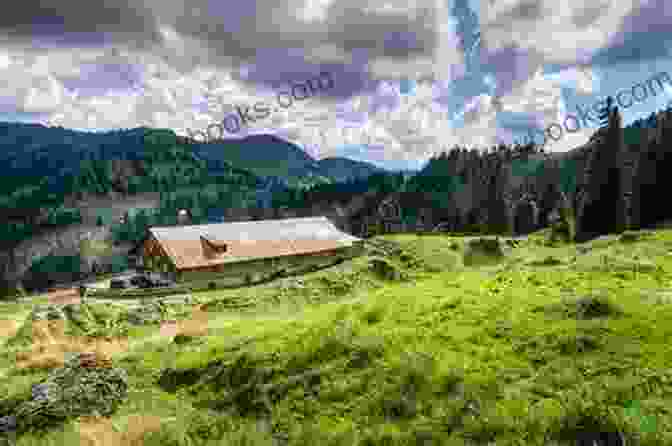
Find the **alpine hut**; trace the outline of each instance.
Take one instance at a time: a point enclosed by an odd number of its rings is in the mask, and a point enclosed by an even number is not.
[[[143,261],[145,268],[151,271],[166,273],[178,282],[188,282],[192,285],[233,286],[256,282],[280,273],[299,273],[336,263],[342,259],[355,257],[361,253],[363,240],[340,231],[327,217],[311,217],[222,223],[214,224],[166,227],[151,227],[143,248]]]

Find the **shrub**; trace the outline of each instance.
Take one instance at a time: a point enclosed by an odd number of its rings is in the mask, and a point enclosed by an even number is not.
[[[504,253],[502,247],[498,238],[479,238],[468,241],[464,255],[464,265],[469,266],[498,262],[504,257]]]
[[[618,317],[624,314],[622,309],[611,301],[607,296],[598,295],[592,296],[584,296],[576,299],[564,301],[560,303],[537,307],[534,311],[543,311],[550,315],[555,315],[564,318],[583,320],[611,317]]]
[[[178,345],[180,345],[192,342],[195,338],[192,336],[183,334],[179,333],[181,334],[178,334],[174,337],[173,342]]]
[[[369,261],[369,270],[371,271],[378,277],[385,280],[401,280],[405,278],[405,276],[401,270],[396,266],[387,260],[383,258],[374,258]]]
[[[554,266],[561,265],[563,264],[562,260],[552,256],[548,256],[543,259],[544,260],[539,260],[532,262],[532,265],[537,266]]]
[[[559,211],[559,220],[551,225],[550,230],[550,235],[548,241],[552,244],[559,240],[560,241],[567,243],[574,241],[576,236],[576,224],[575,217],[572,210],[568,208],[561,208]]]
[[[632,231],[625,231],[624,233],[620,235],[619,240],[622,243],[630,243],[638,241],[641,237],[639,233]]]

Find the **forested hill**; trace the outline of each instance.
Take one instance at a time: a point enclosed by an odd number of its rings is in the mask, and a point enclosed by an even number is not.
[[[270,193],[285,190],[281,180],[262,178],[244,169],[237,168],[224,161],[212,166],[194,154],[191,148],[176,141],[171,132],[150,132],[145,129],[109,133],[106,138],[97,134],[88,134],[88,144],[81,134],[61,129],[46,129],[42,126],[16,125],[9,130],[5,125],[3,142],[7,145],[7,133],[18,129],[20,135],[14,138],[25,145],[23,153],[14,148],[15,155],[2,164],[7,167],[4,181],[0,182],[0,207],[7,211],[0,216],[2,247],[6,248],[45,230],[81,222],[81,201],[91,197],[122,197],[151,192],[160,193],[162,202],[158,214],[174,215],[177,207],[189,207],[198,219],[207,214],[210,207],[223,205],[244,207],[257,205],[256,200],[270,201]],[[69,146],[51,142],[56,133],[69,136]],[[3,157],[8,158],[7,151],[0,151]]]
[[[148,226],[168,226],[177,224],[177,211],[183,208],[190,209],[194,225],[209,222],[213,213],[223,210],[235,214],[270,205],[272,194],[286,190],[281,180],[261,177],[223,161],[213,168],[195,155],[190,147],[177,141],[173,132],[151,130],[140,132],[136,130],[125,135],[140,135],[143,150],[114,149],[111,145],[104,146],[102,151],[81,159],[75,168],[53,168],[50,176],[37,176],[48,171],[37,169],[34,175],[23,175],[20,167],[12,171],[0,197],[0,207],[9,211],[3,213],[0,234],[2,245],[0,249],[0,287],[9,289],[16,280],[24,280],[27,289],[49,286],[61,266],[68,265],[59,280],[74,280],[91,273],[91,266],[85,263],[81,249],[81,240],[94,236],[111,250],[96,263],[123,270],[126,259],[122,250],[113,247],[129,249],[143,238]],[[158,197],[147,199],[138,209],[137,202],[144,197]],[[55,156],[64,159],[65,155],[59,153]],[[117,158],[107,158],[108,154]]]
[[[6,246],[0,252],[0,272],[6,278],[5,264],[28,266],[32,258],[51,254],[58,242],[47,237],[41,247],[25,246],[10,252],[6,248],[22,239],[30,242],[37,231],[50,231],[52,227],[65,227],[81,222],[82,211],[90,211],[77,199],[106,196],[123,202],[125,197],[151,192],[161,195],[160,203],[148,213],[122,223],[107,219],[100,224],[111,231],[117,241],[139,241],[147,225],[175,225],[178,208],[191,209],[194,225],[214,219],[232,221],[260,218],[325,215],[338,221],[343,229],[356,235],[384,232],[425,231],[441,226],[451,230],[496,233],[527,233],[547,225],[561,209],[575,215],[576,236],[590,237],[612,231],[601,216],[609,212],[633,228],[649,226],[672,218],[672,213],[656,201],[659,190],[669,189],[669,143],[672,126],[672,109],[657,113],[654,117],[623,129],[616,109],[586,145],[556,157],[538,152],[537,146],[500,146],[481,152],[460,147],[431,159],[417,175],[386,172],[338,183],[313,176],[299,178],[298,187],[288,187],[287,178],[265,177],[216,155],[212,145],[208,158],[170,131],[138,129],[87,135],[96,143],[85,144],[81,133],[21,124],[1,127],[0,139],[7,150],[0,151],[9,174],[0,185],[0,207],[5,210],[1,237]],[[68,136],[68,143],[48,143],[53,131]],[[10,147],[9,140],[18,141],[25,151]],[[279,152],[277,146],[269,152],[274,158]]]
[[[34,183],[45,177],[60,177],[68,173],[76,174],[82,160],[139,160],[144,158],[144,136],[150,129],[144,127],[103,132],[84,132],[58,127],[46,127],[42,125],[0,122],[0,162],[13,176],[22,178],[25,183]],[[186,147],[198,158],[207,162],[211,170],[227,164],[249,171],[259,176],[272,176],[281,178],[289,184],[306,184],[306,179],[331,181],[344,176],[344,169],[356,168],[355,177],[360,178],[381,170],[370,164],[341,159],[335,163],[331,160],[323,162],[314,159],[297,146],[272,135],[252,135],[242,139],[231,139],[205,144],[201,144],[187,138],[178,137],[178,142]]]
[[[122,196],[145,192],[161,192],[172,204],[193,207],[197,215],[210,213],[211,199],[188,198],[197,190],[212,197],[216,187],[220,192],[217,208],[227,205],[238,207],[270,205],[272,192],[286,191],[289,185],[302,186],[333,181],[345,177],[349,167],[358,166],[351,176],[360,179],[380,170],[366,163],[328,160],[325,168],[296,146],[273,136],[259,135],[241,140],[215,144],[197,144],[175,136],[172,131],[141,128],[96,133],[76,131],[59,127],[47,127],[38,124],[0,123],[0,160],[5,178],[0,184],[0,207],[6,210],[0,217],[0,249],[32,235],[38,228],[71,224],[79,221],[77,200],[90,195]],[[206,177],[210,183],[234,183],[250,189],[250,196],[244,198],[224,191],[224,187],[202,184]],[[158,136],[152,149],[146,137],[150,133]]]
[[[297,177],[295,187],[291,187],[287,178],[259,175],[249,169],[241,168],[225,159],[214,157],[204,159],[194,147],[168,130],[137,129],[99,134],[84,133],[35,125],[12,124],[3,126],[2,143],[7,147],[12,140],[25,151],[13,147],[3,152],[9,175],[0,190],[0,206],[5,210],[0,227],[0,279],[10,283],[29,274],[35,287],[47,284],[37,272],[53,271],[53,265],[68,259],[68,265],[80,265],[76,270],[83,274],[90,272],[81,262],[77,240],[85,234],[96,234],[108,241],[128,246],[141,240],[148,226],[169,226],[177,223],[177,210],[184,208],[191,210],[193,225],[216,221],[261,218],[258,211],[270,211],[275,196],[314,184],[322,184],[332,179],[317,176]],[[138,208],[135,203],[143,196],[161,197]],[[53,141],[56,134],[66,137],[67,143]],[[43,262],[50,262],[51,267],[39,267]],[[364,168],[357,175],[366,175]],[[126,213],[126,220],[119,220]]]
[[[374,174],[386,172],[385,170],[371,165],[371,164],[342,157],[330,157],[322,159],[318,162],[322,175],[333,179],[338,182],[344,182],[350,180],[354,180],[366,178]]]

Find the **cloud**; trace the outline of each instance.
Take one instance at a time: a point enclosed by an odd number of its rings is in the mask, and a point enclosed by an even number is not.
[[[460,52],[451,45],[455,38],[450,28],[445,26],[445,5],[439,1],[340,1],[288,1],[272,7],[255,1],[243,2],[235,8],[225,8],[204,0],[185,2],[148,0],[132,4],[121,2],[111,9],[98,5],[81,6],[67,0],[46,12],[27,1],[0,19],[0,34],[4,34],[8,52],[1,60],[10,85],[16,111],[50,111],[50,123],[81,129],[131,127],[138,125],[172,127],[179,123],[177,130],[204,127],[231,112],[235,104],[274,100],[273,92],[292,81],[308,77],[323,69],[333,70],[336,81],[334,92],[274,113],[268,124],[279,128],[296,127],[306,117],[322,116],[325,125],[330,125],[331,118],[325,120],[339,102],[357,95],[366,97],[384,78],[394,82],[403,77],[432,79],[439,74],[437,68],[462,63]],[[41,39],[47,47],[30,47],[35,39]],[[48,46],[50,38],[59,42]]]
[[[618,31],[625,17],[632,13],[636,5],[634,0],[611,2],[607,0],[597,0],[588,4],[582,1],[570,0],[559,2],[555,0],[502,0],[481,8],[481,28],[483,43],[490,52],[512,47],[540,54],[546,62],[575,63],[581,55],[603,48]]]
[[[486,147],[510,136],[515,126],[500,119],[504,114],[519,114],[531,124],[541,127],[560,120],[567,113],[561,90],[570,86],[580,94],[593,94],[610,66],[624,63],[639,44],[641,58],[660,58],[666,51],[671,33],[670,6],[662,0],[636,1],[522,0],[480,1],[480,16],[451,17],[468,12],[464,1],[453,11],[445,0],[312,0],[244,1],[231,8],[224,3],[205,0],[142,0],[86,3],[64,0],[48,8],[28,0],[6,10],[0,18],[0,105],[0,113],[45,113],[50,123],[78,129],[132,128],[141,125],[172,128],[181,134],[222,120],[238,104],[275,103],[275,93],[324,71],[331,73],[335,87],[273,113],[238,135],[267,131],[285,134],[320,157],[341,154],[345,146],[361,144],[362,135],[372,138],[371,155],[393,159],[422,158],[455,144]],[[471,49],[480,38],[480,54],[473,50],[467,68],[461,44],[465,38]],[[413,94],[401,95],[400,82],[409,79],[416,83]],[[641,46],[643,30],[654,34],[659,41]],[[341,131],[347,125],[359,130],[359,136]],[[551,62],[559,67],[552,75],[544,69]]]
[[[574,88],[577,93],[585,95],[594,94],[599,88],[599,76],[595,69],[588,65],[579,65],[579,66],[567,68],[556,73],[544,75],[546,79],[558,82],[559,85],[570,88]]]
[[[0,34],[6,35],[11,45],[20,45],[39,46],[43,45],[73,47],[85,46],[102,41],[100,37],[103,33],[109,33],[108,42],[131,44],[139,39],[146,42],[159,42],[159,37],[154,16],[150,7],[144,1],[122,0],[111,2],[84,2],[73,0],[63,0],[48,6],[41,0],[28,0],[14,3],[11,8],[6,8],[0,16]]]
[[[667,0],[644,0],[639,2],[630,14],[625,17],[617,34],[613,36],[609,44],[599,51],[592,60],[593,64],[603,66],[616,66],[624,64],[638,64],[649,61],[667,58],[671,55],[670,50],[672,46],[672,5]]]
[[[613,2],[602,0],[587,5],[584,1],[570,0],[559,2],[555,0],[501,0],[487,5],[481,0],[481,31],[482,43],[481,62],[486,65],[496,67],[497,88],[496,95],[504,96],[528,81],[546,64],[557,64],[566,68],[589,64],[592,57],[608,46],[617,45],[624,21],[636,13],[636,0]]]

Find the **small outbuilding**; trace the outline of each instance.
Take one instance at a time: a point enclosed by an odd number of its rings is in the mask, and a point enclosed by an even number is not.
[[[234,286],[257,282],[281,273],[298,273],[333,264],[340,260],[361,255],[363,240],[341,231],[326,217],[280,219],[169,227],[151,227],[143,246],[143,264],[146,269],[167,274],[179,282],[188,282],[193,285]]]

